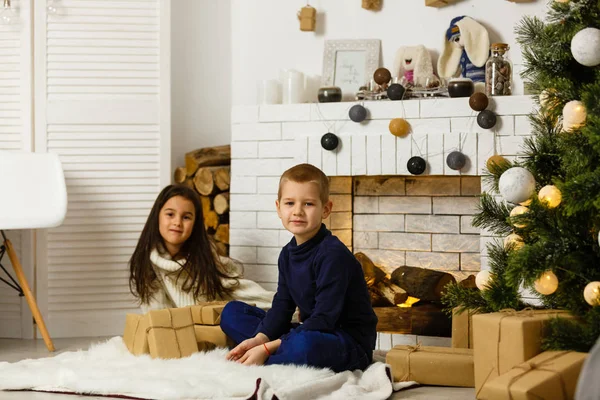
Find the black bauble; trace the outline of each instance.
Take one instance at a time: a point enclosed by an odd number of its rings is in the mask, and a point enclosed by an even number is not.
[[[453,170],[461,170],[466,164],[466,158],[464,154],[459,151],[454,151],[450,153],[449,153],[447,157],[446,162],[449,168]]]
[[[490,129],[494,127],[497,121],[497,119],[496,114],[492,111],[488,110],[484,110],[479,113],[477,117],[477,122],[480,127],[484,129]]]
[[[402,85],[397,83],[393,83],[388,87],[387,91],[387,95],[390,100],[402,100],[405,93],[405,89]]]
[[[338,138],[335,134],[331,133],[327,133],[322,136],[321,141],[321,146],[326,150],[327,150],[331,151],[336,149],[339,143],[339,139]]]
[[[423,173],[425,171],[426,167],[426,161],[422,158],[418,156],[414,156],[409,159],[407,163],[407,168],[410,173],[414,175],[419,175]]]
[[[367,116],[367,112],[366,108],[361,105],[356,105],[352,106],[349,111],[349,116],[352,121],[359,123],[365,120]]]

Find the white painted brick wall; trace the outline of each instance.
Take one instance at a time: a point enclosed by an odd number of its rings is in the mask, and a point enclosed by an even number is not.
[[[274,208],[280,174],[296,163],[308,162],[322,169],[330,176],[387,175],[409,175],[405,164],[412,155],[422,155],[429,163],[426,175],[481,175],[488,158],[497,153],[511,159],[520,153],[523,140],[531,131],[527,115],[535,107],[531,96],[493,97],[489,108],[499,114],[499,124],[491,130],[481,129],[476,122],[477,113],[470,109],[467,98],[414,100],[399,102],[380,101],[363,103],[369,112],[367,120],[359,124],[349,121],[348,110],[354,103],[305,104],[250,106],[237,106],[232,109],[232,168],[230,226],[230,254],[247,264],[247,276],[274,290],[277,277],[276,264],[280,248],[288,243],[292,235],[283,228]],[[479,235],[479,230],[470,225],[477,199],[460,198],[458,193],[448,197],[430,196],[414,185],[409,192],[407,185],[407,196],[354,197],[354,251],[363,251],[375,262],[391,270],[399,265],[414,264],[453,271],[459,263],[462,271],[469,272],[489,268],[489,260],[485,253],[485,243],[495,238]],[[406,138],[396,138],[389,133],[389,119],[405,117],[411,125],[412,133]],[[461,171],[453,171],[445,165],[447,153],[459,149],[468,157],[467,166]],[[334,152],[325,151],[320,145],[321,136],[329,131],[338,135],[341,144]],[[418,338],[413,335],[388,335],[387,346],[403,343],[415,344]],[[432,186],[444,183],[431,181]]]

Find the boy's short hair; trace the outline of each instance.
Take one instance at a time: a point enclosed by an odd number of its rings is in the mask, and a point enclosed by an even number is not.
[[[283,183],[290,181],[300,183],[312,182],[317,184],[319,188],[320,199],[322,204],[326,204],[329,199],[329,181],[326,175],[318,168],[310,164],[303,163],[290,168],[283,173],[280,179],[278,193],[278,200],[281,200],[282,190]]]

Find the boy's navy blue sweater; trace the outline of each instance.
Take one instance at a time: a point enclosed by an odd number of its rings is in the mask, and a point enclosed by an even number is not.
[[[297,306],[300,311],[300,318],[302,322],[294,331],[309,330],[327,332],[342,329],[355,339],[365,351],[370,359],[376,342],[376,332],[377,318],[372,308],[361,265],[343,243],[322,224],[320,230],[312,239],[298,246],[294,237],[281,251],[278,263],[279,275],[277,292],[273,300],[272,307],[257,329],[273,340],[281,337],[288,332],[291,318]]]

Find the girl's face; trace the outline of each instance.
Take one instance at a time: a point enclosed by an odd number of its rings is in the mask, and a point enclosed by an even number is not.
[[[185,242],[190,236],[192,232],[196,216],[196,212],[193,203],[189,200],[181,196],[174,196],[167,201],[160,211],[159,216],[159,231],[165,243],[166,249],[172,257],[177,254]]]

